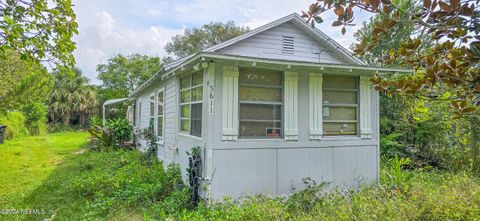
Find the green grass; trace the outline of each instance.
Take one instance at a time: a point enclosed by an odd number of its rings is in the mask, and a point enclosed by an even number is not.
[[[468,173],[451,173],[435,170],[424,171],[420,170],[403,171],[402,176],[409,177],[400,182],[387,174],[394,174],[394,169],[389,165],[382,165],[382,185],[377,187],[364,187],[357,191],[338,191],[324,194],[319,187],[310,188],[289,198],[269,198],[257,196],[239,202],[226,200],[223,204],[201,205],[195,209],[189,209],[188,189],[181,183],[178,167],[164,169],[161,163],[147,164],[138,151],[127,151],[117,150],[101,152],[88,151],[80,154],[73,154],[86,145],[86,133],[72,132],[19,139],[0,146],[0,205],[0,209],[10,208],[23,209],[41,209],[47,211],[46,215],[0,215],[0,220],[38,220],[55,215],[55,220],[241,220],[432,220],[480,220],[480,180]]]
[[[41,137],[30,137],[8,142],[0,147],[1,170],[0,209],[38,209],[47,213],[39,215],[0,215],[0,220],[42,220],[55,214],[55,220],[100,220],[125,218],[132,219],[142,219],[145,209],[166,211],[168,213],[185,208],[188,201],[188,195],[181,181],[178,168],[174,167],[165,170],[161,163],[147,164],[142,159],[142,155],[137,151],[129,151],[117,150],[101,152],[85,151],[78,151],[87,145],[87,133],[71,132],[55,134]]]
[[[87,133],[70,132],[72,133],[61,133],[44,136],[21,138],[23,139],[8,140],[0,146],[0,205],[7,206],[15,206],[11,199],[21,198],[36,188],[44,182],[52,172],[67,156],[84,147],[88,137]]]

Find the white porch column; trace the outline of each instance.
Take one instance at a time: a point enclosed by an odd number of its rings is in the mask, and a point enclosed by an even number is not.
[[[310,73],[309,80],[309,108],[310,115],[310,137],[309,135],[310,140],[321,140],[323,135],[323,119],[322,108],[323,97],[322,90],[323,78],[321,73]]]
[[[372,89],[370,81],[371,76],[360,76],[360,134],[361,138],[366,139],[371,139],[372,137]]]
[[[298,140],[298,72],[285,72],[284,91],[284,110],[285,116],[284,114],[285,123],[284,128],[285,126],[285,140]]]
[[[223,66],[223,87],[222,104],[223,120],[222,118],[223,126],[223,133],[222,140],[237,140],[238,136],[239,121],[238,114],[238,80],[239,74],[238,67],[230,66]]]

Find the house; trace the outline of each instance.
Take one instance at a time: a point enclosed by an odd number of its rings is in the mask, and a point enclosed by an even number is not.
[[[369,80],[375,72],[382,74],[407,71],[368,66],[359,59],[354,57],[343,47],[325,34],[309,25],[297,14],[291,14],[247,33],[166,65],[150,79],[130,94],[130,100],[134,101],[134,125],[137,133],[136,140],[139,147],[145,147],[148,141],[138,132],[147,129],[152,121],[158,146],[158,158],[166,164],[176,163],[180,165],[184,178],[189,164],[186,152],[195,147],[200,147],[201,157],[202,194],[208,198],[216,200],[226,196],[239,197],[258,193],[277,195],[289,194],[306,187],[305,177],[317,182],[328,182],[330,187],[353,188],[363,184],[376,184],[379,178],[379,95],[372,87]]]

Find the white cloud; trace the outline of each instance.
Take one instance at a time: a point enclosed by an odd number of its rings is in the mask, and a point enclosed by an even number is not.
[[[307,8],[314,0],[231,0],[179,0],[175,1],[163,0],[122,0],[121,2],[112,0],[74,0],[76,5],[74,9],[77,14],[80,35],[75,37],[78,48],[75,53],[78,65],[90,79],[96,82],[96,65],[105,62],[109,58],[119,53],[126,54],[139,53],[157,56],[167,55],[163,48],[173,35],[181,32],[185,28],[189,28],[213,21],[223,21],[233,20],[238,24],[255,28],[287,15],[295,12],[299,13]],[[353,32],[361,26],[347,27],[347,35],[342,35],[339,27],[331,27],[331,23],[334,19],[334,15],[330,12],[324,15],[325,23],[318,26],[321,30],[347,48],[354,41]],[[356,14],[357,24],[361,24],[366,16]]]

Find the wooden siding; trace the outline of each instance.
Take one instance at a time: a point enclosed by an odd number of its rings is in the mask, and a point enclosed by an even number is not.
[[[309,178],[319,184],[323,182],[327,182],[326,190],[337,187],[342,188],[355,188],[362,184],[372,184],[377,182],[376,168],[377,164],[377,146],[365,146],[361,147],[345,147],[280,149],[276,147],[260,149],[213,150],[213,165],[215,173],[212,179],[212,199],[221,199],[225,196],[239,197],[261,193],[269,195],[287,195],[306,188],[308,186],[303,183],[302,179]]]
[[[164,142],[164,146],[159,146],[158,151],[159,160],[163,160],[165,164],[169,164],[175,161],[174,158],[174,150],[176,146],[177,121],[177,107],[178,109],[177,100],[177,95],[178,91],[176,78],[170,78],[165,84],[165,116],[164,137],[165,135]]]
[[[342,58],[331,51],[335,49],[331,49],[322,44],[291,23],[287,22],[271,29],[260,33],[251,37],[219,50],[215,53],[263,58],[288,60],[312,62],[339,64],[347,64],[348,62],[341,59]],[[284,36],[293,37],[294,41],[294,46],[293,53],[284,53],[282,49]]]

